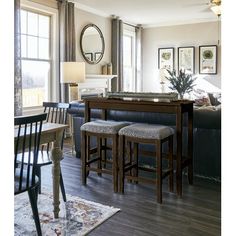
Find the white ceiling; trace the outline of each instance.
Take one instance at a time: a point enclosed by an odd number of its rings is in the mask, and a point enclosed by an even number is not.
[[[89,12],[106,17],[114,15],[120,17],[124,22],[132,24],[141,24],[144,28],[149,27],[183,24],[213,21],[217,21],[217,16],[210,10],[209,5],[210,0],[72,0],[76,3],[76,7]]]

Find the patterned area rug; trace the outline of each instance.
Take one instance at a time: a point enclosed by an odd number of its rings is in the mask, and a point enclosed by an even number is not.
[[[52,200],[52,194],[47,191],[48,190],[43,189],[42,194],[39,194],[38,204],[38,208],[42,232],[42,235],[47,236],[73,236],[86,235],[92,230],[120,210],[121,209],[116,208],[85,200],[81,198],[73,196],[67,194],[67,201],[65,204],[61,198],[60,201],[60,208],[59,219],[53,219]],[[15,235],[19,236],[26,235],[31,235],[29,236],[37,235],[35,226],[32,214],[32,212],[27,193],[22,193],[22,194],[15,196],[15,208],[14,227]]]

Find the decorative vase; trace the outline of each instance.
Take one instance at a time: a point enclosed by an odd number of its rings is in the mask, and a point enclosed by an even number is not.
[[[112,63],[108,63],[107,66],[107,73],[108,75],[112,75]]]
[[[107,65],[108,64],[102,66],[102,73],[103,75],[107,75]]]

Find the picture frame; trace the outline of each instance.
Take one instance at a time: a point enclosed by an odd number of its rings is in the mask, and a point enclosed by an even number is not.
[[[201,45],[203,46],[199,46],[199,74],[217,74],[217,45]]]
[[[173,71],[174,67],[174,49],[173,47],[170,47],[166,48],[158,48],[158,68],[161,69],[167,69],[171,71]]]
[[[94,59],[95,61],[99,60],[100,56],[101,58],[102,53],[100,52],[95,52],[94,55]]]
[[[182,70],[181,69],[185,70],[186,73],[190,74],[194,74],[195,72],[195,47],[193,46],[190,46],[186,47],[178,47],[178,71]]]
[[[85,57],[90,61],[92,62],[93,60],[93,53],[85,53]]]

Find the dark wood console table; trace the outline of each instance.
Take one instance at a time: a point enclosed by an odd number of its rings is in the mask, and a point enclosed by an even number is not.
[[[131,99],[125,99],[103,98],[86,98],[85,101],[85,122],[91,121],[90,120],[91,109],[102,109],[102,119],[107,119],[107,110],[119,110],[141,112],[147,112],[170,113],[176,115],[176,133],[177,141],[176,164],[176,190],[178,196],[182,196],[182,170],[186,167],[188,167],[188,178],[189,184],[193,184],[193,101],[184,101],[179,100],[168,102],[157,102],[153,100]],[[182,150],[182,139],[183,117],[183,113],[187,113],[188,121],[188,150],[187,157],[183,159]]]

